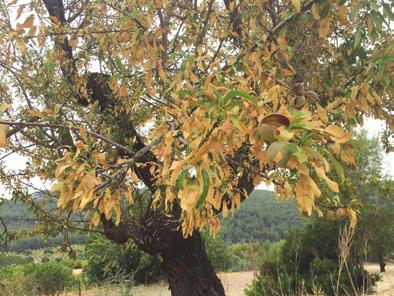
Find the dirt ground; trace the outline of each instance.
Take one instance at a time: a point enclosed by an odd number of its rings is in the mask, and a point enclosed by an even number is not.
[[[243,296],[243,290],[252,282],[254,275],[254,271],[247,271],[245,272],[221,273],[218,274],[226,291],[226,296]],[[377,282],[376,293],[372,294],[372,296],[394,296],[394,263],[387,264],[385,273],[381,273],[382,279]],[[164,282],[147,286],[137,286],[132,289],[133,296],[170,296],[167,283]],[[106,289],[86,291],[81,294],[84,296],[118,296],[123,294],[117,289],[110,289]],[[367,264],[365,267],[368,272],[379,273],[379,264]]]
[[[254,272],[252,271],[247,271],[245,272],[219,273],[219,276],[226,291],[226,296],[243,296],[243,290],[247,285],[251,283],[253,278]],[[133,296],[170,296],[171,294],[168,288],[168,284],[164,282],[146,286],[141,285],[133,288],[132,293]],[[82,294],[84,296],[118,296],[122,294],[117,288],[113,289],[109,288],[104,291],[102,289],[98,289],[87,291],[83,291]]]
[[[394,296],[394,263],[391,263],[386,265],[386,271],[385,273],[381,273],[382,278],[381,280],[377,282],[376,293],[373,294],[373,296]],[[379,273],[379,265],[377,264],[368,264],[364,266],[366,270],[372,273]]]

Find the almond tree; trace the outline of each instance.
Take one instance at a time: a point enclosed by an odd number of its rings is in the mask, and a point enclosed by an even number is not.
[[[350,141],[352,128],[363,121],[365,114],[387,121],[386,148],[392,127],[392,58],[393,48],[390,26],[392,15],[390,4],[376,0],[243,1],[109,0],[91,1],[59,0],[3,1],[1,5],[0,58],[1,79],[0,90],[2,116],[0,124],[0,145],[4,147],[3,159],[13,154],[28,157],[29,163],[25,169],[14,173],[2,166],[1,180],[13,193],[14,197],[25,201],[44,222],[47,231],[55,222],[59,230],[85,229],[70,219],[72,212],[82,212],[89,230],[102,232],[111,240],[122,243],[132,239],[144,251],[162,256],[172,295],[224,295],[224,290],[208,260],[198,230],[207,226],[213,234],[219,230],[218,214],[225,216],[237,209],[254,187],[263,182],[274,185],[278,198],[296,198],[300,211],[308,215],[316,210],[322,217],[330,209],[341,208],[354,227],[357,209],[336,198],[342,184],[332,181],[330,173],[345,178],[338,160],[351,164],[354,160]],[[48,197],[57,199],[58,213],[50,213],[26,193],[33,177],[55,182]],[[332,193],[322,198],[321,189],[327,187]],[[139,215],[130,215],[136,207]]]

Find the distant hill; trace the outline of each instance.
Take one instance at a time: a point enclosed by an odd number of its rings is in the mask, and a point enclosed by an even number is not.
[[[26,205],[20,202],[16,202],[10,201],[0,206],[0,215],[6,224],[9,231],[11,232],[24,230],[29,231],[38,223],[35,216],[31,213]],[[49,247],[61,246],[64,240],[63,236],[59,235],[54,237],[50,236],[46,239],[41,235],[37,235],[33,236],[23,236],[19,239],[14,241],[10,241],[8,245],[8,250],[10,251],[21,252],[30,249],[35,249]],[[40,200],[45,199],[46,203],[45,207],[50,211],[54,211],[56,207],[56,200],[45,198],[45,197],[45,193],[37,192],[32,194],[32,198],[39,202]],[[86,234],[72,233],[69,236],[70,243],[81,243],[86,241]]]
[[[297,229],[301,228],[305,225],[306,220],[296,208],[295,200],[283,201],[277,201],[273,192],[262,190],[254,190],[251,194],[248,199],[243,202],[239,210],[235,212],[234,217],[229,217],[221,220],[221,230],[220,234],[227,243],[246,242],[277,241],[281,239],[292,229]]]
[[[276,241],[282,239],[290,229],[302,228],[306,221],[297,210],[294,200],[278,202],[275,198],[273,192],[261,190],[255,190],[246,201],[243,202],[240,209],[235,213],[234,217],[229,217],[221,221],[221,230],[220,234],[226,242],[231,243],[265,241]],[[34,215],[30,213],[25,204],[10,202],[0,207],[0,217],[2,217],[11,231],[26,229],[30,229],[34,223]],[[36,237],[26,237],[10,244],[10,250],[15,251],[22,251],[26,249],[35,249],[44,247],[60,246],[63,241],[62,235],[53,238],[49,238],[47,242],[44,242],[42,236]],[[86,240],[86,234],[72,234],[69,239],[73,243],[80,243]],[[50,210],[56,209],[55,200],[50,199],[46,206]],[[38,193],[33,196],[38,200],[43,198],[42,194]]]

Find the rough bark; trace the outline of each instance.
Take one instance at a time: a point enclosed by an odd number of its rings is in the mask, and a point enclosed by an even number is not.
[[[204,243],[198,231],[194,231],[192,236],[185,238],[183,237],[178,216],[173,217],[159,214],[152,213],[141,221],[135,221],[121,222],[117,227],[111,220],[107,221],[104,217],[102,220],[107,238],[120,243],[124,243],[130,238],[144,251],[151,254],[160,254],[163,260],[163,264],[164,270],[167,276],[172,296],[224,296],[225,294],[221,281],[217,276],[209,261],[205,248]]]
[[[162,252],[163,263],[164,269],[168,277],[168,280],[172,295],[173,296],[224,296],[225,294],[222,284],[213,269],[208,259],[203,242],[198,231],[195,231],[192,236],[186,239],[179,240],[172,248]]]

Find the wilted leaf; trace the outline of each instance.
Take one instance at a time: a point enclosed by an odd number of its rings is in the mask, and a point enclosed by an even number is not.
[[[292,4],[293,4],[294,8],[298,14],[299,13],[301,12],[301,0],[292,0]]]
[[[6,130],[6,126],[1,124],[0,125],[0,147],[5,147],[7,145]]]

